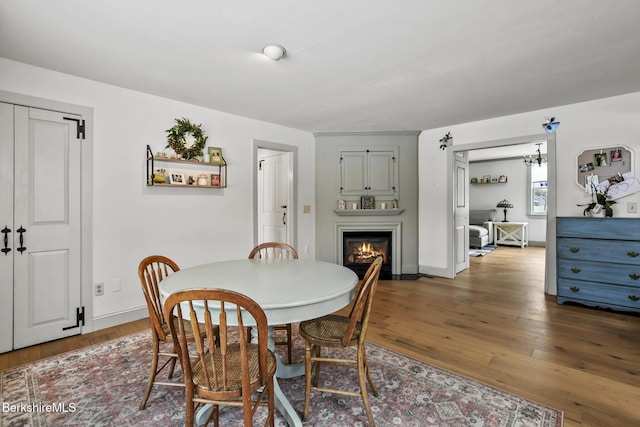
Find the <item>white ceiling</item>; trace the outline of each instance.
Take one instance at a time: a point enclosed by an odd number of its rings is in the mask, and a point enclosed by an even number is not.
[[[76,0],[0,0],[0,56],[82,77],[256,119],[310,131],[422,130],[621,94],[640,91],[640,0],[335,0],[315,1],[293,0],[120,0],[98,1]],[[284,45],[288,54],[277,63],[259,53],[269,42]]]

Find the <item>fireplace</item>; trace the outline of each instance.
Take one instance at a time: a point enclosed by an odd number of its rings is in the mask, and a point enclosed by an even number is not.
[[[355,272],[359,278],[363,277],[372,262],[379,256],[383,256],[383,262],[381,270],[380,277],[384,279],[390,279],[392,276],[392,240],[393,236],[391,231],[346,231],[342,233],[342,264]]]

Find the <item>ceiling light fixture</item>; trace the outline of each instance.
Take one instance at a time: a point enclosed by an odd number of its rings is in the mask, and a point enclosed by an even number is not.
[[[268,45],[263,48],[263,54],[276,61],[280,60],[286,53],[286,49],[283,47],[279,45]]]
[[[524,163],[528,166],[532,166],[536,164],[540,166],[547,163],[547,159],[546,157],[542,157],[541,154],[540,147],[541,143],[537,143],[537,151],[536,149],[537,155],[535,156],[529,155],[525,155],[524,158]]]

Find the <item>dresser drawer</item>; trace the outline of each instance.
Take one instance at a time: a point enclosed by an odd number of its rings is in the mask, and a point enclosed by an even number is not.
[[[621,240],[637,240],[640,235],[640,221],[635,218],[599,218],[577,217],[558,217],[556,224],[556,233],[558,237],[578,237],[594,239]]]
[[[564,259],[560,258],[558,262],[557,272],[559,277],[576,280],[581,280],[611,284],[617,284],[640,288],[640,266],[623,264],[615,264],[606,261],[600,262]]]
[[[560,278],[558,281],[558,302],[561,303],[569,301],[577,302],[593,306],[608,307],[614,309],[618,308],[631,309],[634,311],[640,311],[640,289],[628,287],[585,281],[577,281],[569,279]]]
[[[600,261],[606,261],[610,263],[614,263],[640,265],[640,242],[634,241],[600,240],[577,238],[557,238],[557,254],[559,258],[579,260]]]

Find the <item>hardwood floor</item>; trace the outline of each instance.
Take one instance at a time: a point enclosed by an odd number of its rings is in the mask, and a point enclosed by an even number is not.
[[[499,247],[489,255],[471,259],[471,268],[459,274],[455,280],[423,277],[417,280],[399,281],[392,280],[380,281],[369,329],[369,341],[482,382],[556,408],[565,412],[565,426],[640,426],[640,316],[616,313],[576,306],[555,304],[555,298],[543,294],[544,248]],[[0,370],[77,348],[115,338],[148,328],[147,319],[120,326],[44,344],[0,355]]]

